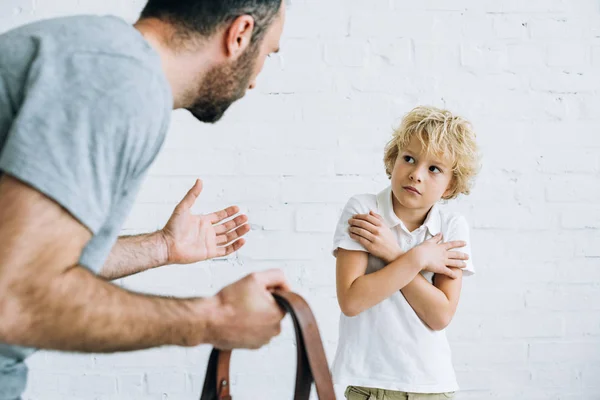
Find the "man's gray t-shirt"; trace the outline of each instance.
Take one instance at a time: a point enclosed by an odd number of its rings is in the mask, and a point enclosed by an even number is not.
[[[116,17],[78,16],[43,21],[24,26],[0,35],[0,175],[8,174],[30,185],[61,205],[92,232],[93,236],[82,252],[80,264],[94,272],[99,272],[118,236],[121,226],[130,210],[144,175],[160,149],[167,131],[173,102],[170,87],[161,67],[160,57],[133,26]],[[35,350],[0,344],[0,400],[17,400],[25,389],[27,370],[23,360]]]

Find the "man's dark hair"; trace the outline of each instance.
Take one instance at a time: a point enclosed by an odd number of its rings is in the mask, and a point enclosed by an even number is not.
[[[208,38],[221,27],[232,22],[238,17],[244,15],[249,15],[253,17],[255,22],[251,42],[254,43],[261,40],[269,26],[273,21],[278,13],[281,6],[282,0],[149,0],[141,14],[141,18],[157,18],[170,23],[176,28],[176,33],[186,37],[192,37],[195,33]]]

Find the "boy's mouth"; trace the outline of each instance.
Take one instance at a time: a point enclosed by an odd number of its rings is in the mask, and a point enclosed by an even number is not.
[[[421,193],[415,188],[411,186],[405,186],[402,188],[406,190],[420,195]]]

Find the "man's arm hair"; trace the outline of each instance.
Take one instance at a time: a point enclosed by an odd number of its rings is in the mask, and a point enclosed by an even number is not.
[[[99,274],[100,277],[109,280],[115,280],[132,275],[167,264],[168,254],[166,240],[163,233],[160,230],[152,233],[128,236],[122,236],[118,238]]]
[[[84,247],[91,237],[89,230],[57,203],[21,181],[4,174],[0,176],[0,321],[0,342],[46,349],[89,352],[107,352],[140,349],[163,345],[194,345],[205,342],[209,323],[216,307],[215,299],[175,299],[131,293],[99,278],[77,263]]]

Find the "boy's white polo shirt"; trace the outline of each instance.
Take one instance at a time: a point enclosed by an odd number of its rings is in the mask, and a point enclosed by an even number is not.
[[[444,331],[433,331],[419,318],[401,292],[399,291],[387,299],[354,317],[347,317],[342,313],[340,317],[338,346],[332,369],[335,384],[351,385],[418,393],[443,393],[459,390],[452,364],[450,348]],[[380,214],[396,236],[403,251],[407,251],[438,233],[442,233],[444,241],[463,240],[467,242],[467,246],[459,250],[471,255],[468,226],[463,216],[442,211],[437,205],[432,208],[422,226],[411,233],[393,211],[391,186],[376,195],[370,194],[356,195],[348,201],[339,220],[334,237],[333,252],[335,257],[338,248],[368,252],[361,244],[350,238],[348,221],[354,214],[365,214],[372,210]],[[382,260],[369,254],[366,274],[376,271],[386,266]],[[467,276],[475,273],[470,257],[462,276]],[[424,275],[431,283],[433,274],[425,271]]]

